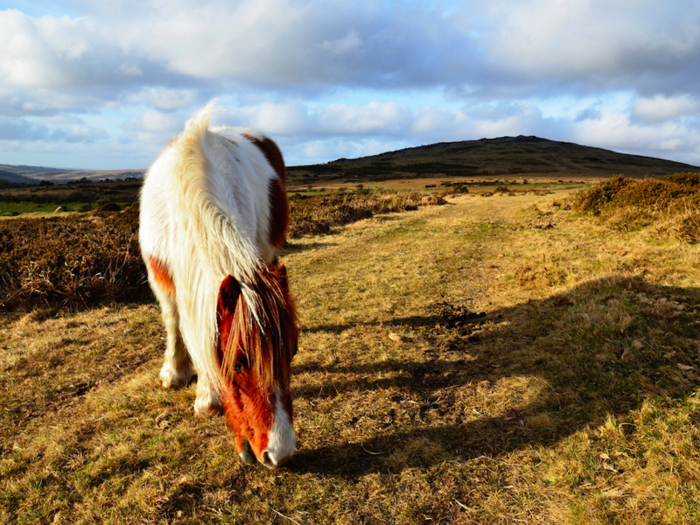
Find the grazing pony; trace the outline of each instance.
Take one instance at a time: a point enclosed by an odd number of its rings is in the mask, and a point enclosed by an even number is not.
[[[160,377],[164,387],[184,387],[197,374],[197,392],[194,407],[196,414],[223,414],[235,436],[238,452],[247,464],[257,460],[273,469],[289,459],[295,448],[290,390],[290,365],[297,348],[298,335],[294,305],[289,293],[286,268],[276,264],[276,255],[284,243],[290,210],[285,189],[286,172],[280,151],[271,140],[250,129],[221,127],[208,129],[213,106],[213,101],[186,123],[184,131],[170,143],[147,172],[141,195],[139,239],[151,286],[160,303],[167,334],[167,347]]]

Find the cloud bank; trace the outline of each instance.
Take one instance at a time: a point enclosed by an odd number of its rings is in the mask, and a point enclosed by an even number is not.
[[[0,162],[32,164],[37,157],[54,165],[98,168],[145,167],[193,111],[215,95],[226,109],[216,116],[221,123],[258,127],[279,141],[290,164],[318,162],[431,142],[522,134],[535,135],[700,164],[700,3],[643,0],[495,0],[488,2],[338,0],[331,4],[317,0],[204,0],[86,1],[53,4],[51,14],[8,8],[0,13]]]

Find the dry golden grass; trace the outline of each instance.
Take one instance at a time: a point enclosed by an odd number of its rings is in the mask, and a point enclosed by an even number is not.
[[[700,403],[697,397],[700,342],[700,273],[698,247],[660,239],[650,228],[629,232],[610,231],[605,224],[565,209],[563,194],[544,196],[456,197],[447,206],[431,206],[409,213],[376,216],[344,227],[339,233],[295,240],[283,257],[299,304],[302,334],[292,378],[298,451],[287,468],[274,472],[240,463],[223,420],[193,417],[194,386],[175,392],[159,388],[157,376],[164,344],[157,306],[149,304],[71,313],[6,314],[0,327],[2,425],[0,429],[0,520],[9,523],[371,523],[697,523],[700,512]]]

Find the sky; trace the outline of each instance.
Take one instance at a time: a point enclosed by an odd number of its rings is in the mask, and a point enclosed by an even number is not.
[[[80,169],[134,169],[147,167],[192,114],[214,97],[219,101],[213,124],[255,127],[279,143],[288,165],[312,164],[438,142],[529,135],[700,165],[700,3],[696,0],[269,0],[128,0],[0,1],[0,164],[21,164]]]

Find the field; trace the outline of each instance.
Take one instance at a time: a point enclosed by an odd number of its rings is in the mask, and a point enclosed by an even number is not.
[[[165,342],[157,305],[149,299],[80,308],[32,307],[25,311],[8,311],[0,317],[0,521],[7,523],[565,523],[693,524],[700,521],[700,371],[700,249],[671,221],[655,199],[647,216],[631,205],[612,210],[618,186],[586,201],[564,184],[550,192],[496,191],[449,195],[446,203],[372,217],[291,239],[282,257],[300,310],[301,337],[292,377],[298,450],[289,465],[279,471],[241,464],[223,420],[193,417],[194,385],[178,391],[162,390],[157,378]]]

